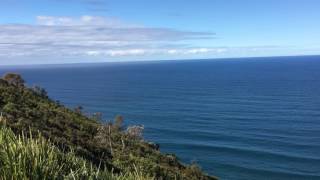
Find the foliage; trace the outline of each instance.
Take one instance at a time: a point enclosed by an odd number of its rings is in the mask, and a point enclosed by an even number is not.
[[[143,126],[133,125],[135,126],[131,126],[127,128],[127,134],[132,137],[135,138],[139,139],[143,137],[142,136],[144,128]]]
[[[201,171],[198,167],[185,165],[179,162],[178,158],[173,155],[162,154],[159,150],[159,145],[144,141],[142,135],[143,126],[132,126],[126,129],[123,124],[123,117],[117,116],[113,122],[101,123],[101,113],[96,117],[88,117],[84,115],[79,107],[74,110],[69,109],[59,103],[48,98],[47,94],[38,88],[37,90],[23,86],[16,87],[16,83],[11,83],[5,80],[0,80],[0,111],[3,115],[7,127],[12,129],[13,132],[18,135],[24,134],[28,137],[35,136],[40,132],[45,139],[49,139],[59,151],[64,152],[73,151],[73,155],[82,159],[90,164],[95,168],[99,167],[116,173],[131,174],[139,170],[139,173],[145,176],[151,176],[157,179],[215,179],[214,177],[208,176]]]
[[[23,86],[25,82],[21,76],[21,75],[13,73],[8,73],[2,78],[10,84],[17,86]]]
[[[109,180],[136,179],[154,179],[144,175],[137,169],[133,172],[128,172],[117,174],[106,170],[102,170],[94,166],[90,163],[81,158],[76,156],[73,151],[65,153],[62,152],[47,140],[40,135],[35,138],[27,138],[23,135],[17,137],[9,128],[2,127],[0,130],[0,175],[1,179],[35,179],[33,180],[42,179],[111,179]]]
[[[31,89],[40,96],[46,98],[48,98],[47,91],[43,88],[39,86],[35,86]]]

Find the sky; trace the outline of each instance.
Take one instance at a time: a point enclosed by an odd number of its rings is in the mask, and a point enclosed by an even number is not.
[[[283,56],[306,55],[320,55],[320,0],[315,0],[0,0],[0,65],[17,64],[38,64],[108,62],[162,60],[224,58],[239,57]]]

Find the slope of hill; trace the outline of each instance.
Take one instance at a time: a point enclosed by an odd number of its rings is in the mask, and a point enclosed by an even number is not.
[[[62,158],[70,156],[93,166],[94,171],[97,169],[103,169],[107,172],[111,172],[117,174],[134,174],[135,171],[142,177],[153,177],[156,179],[217,179],[203,173],[196,165],[183,165],[174,154],[162,154],[159,150],[159,145],[148,142],[142,139],[141,135],[143,128],[139,126],[124,127],[122,117],[116,117],[114,122],[102,123],[97,115],[91,117],[83,115],[80,108],[73,110],[67,108],[59,103],[52,100],[48,97],[46,91],[39,87],[29,88],[25,86],[22,77],[16,74],[6,74],[0,81],[0,98],[1,124],[5,124],[5,131],[13,131],[18,136],[24,133],[28,137],[41,135],[44,139],[50,139],[45,141],[56,148],[54,151],[58,154],[63,154]],[[0,165],[4,166],[5,162],[0,156]],[[0,176],[5,176],[4,171],[0,171]],[[57,166],[61,165],[65,168],[69,167],[58,163]],[[67,168],[66,173],[71,171]],[[48,171],[56,171],[52,169]]]

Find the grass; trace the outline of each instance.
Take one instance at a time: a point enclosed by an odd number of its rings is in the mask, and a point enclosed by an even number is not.
[[[33,180],[42,179],[93,179],[91,180],[99,179],[122,180],[128,179],[131,180],[148,180],[153,178],[144,176],[137,168],[134,172],[126,172],[118,174],[105,170],[101,170],[85,160],[76,156],[73,151],[66,153],[61,152],[58,148],[39,134],[38,136],[34,138],[30,135],[27,139],[25,135],[17,136],[8,128],[4,126],[0,128],[0,175],[1,179],[35,179]]]

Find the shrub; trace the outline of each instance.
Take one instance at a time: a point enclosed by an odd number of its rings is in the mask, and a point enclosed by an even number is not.
[[[144,126],[135,125],[133,126],[129,126],[126,131],[128,135],[132,137],[137,139],[141,139],[143,134]]]
[[[8,73],[4,75],[3,79],[9,83],[10,84],[17,86],[24,86],[25,81],[24,80],[21,76],[21,75],[13,73]]]
[[[19,136],[15,136],[11,130],[5,127],[0,127],[0,175],[1,179],[79,179],[108,179],[112,180],[123,179],[139,179],[143,180],[153,178],[145,176],[137,169],[133,172],[125,172],[121,174],[117,174],[105,170],[101,170],[83,159],[76,156],[73,151],[65,153],[62,152],[39,134],[36,138],[27,138],[23,135]]]
[[[48,98],[47,91],[43,88],[39,86],[35,86],[31,88],[33,89],[32,90],[37,94],[42,97],[47,98]]]

